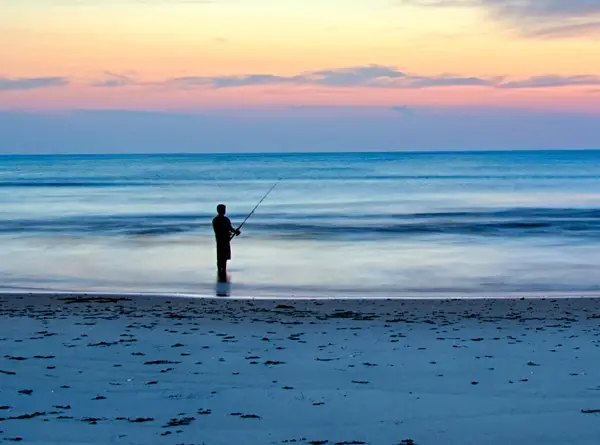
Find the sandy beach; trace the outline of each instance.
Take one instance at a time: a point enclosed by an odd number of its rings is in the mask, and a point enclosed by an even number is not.
[[[251,300],[71,295],[29,295],[5,294],[0,297],[0,440],[44,444],[285,444],[466,444],[597,444],[600,439],[600,372],[599,367],[600,301],[595,299],[513,300]]]

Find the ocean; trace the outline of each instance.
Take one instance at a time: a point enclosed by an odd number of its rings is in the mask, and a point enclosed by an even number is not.
[[[0,285],[3,290],[124,292],[214,295],[216,276],[215,251],[211,223],[217,203],[225,203],[234,226],[241,221],[279,177],[284,178],[244,226],[242,236],[232,241],[233,257],[229,266],[232,296],[299,297],[478,297],[577,296],[600,295],[600,151],[540,151],[520,152],[165,155],[108,155],[0,156]]]

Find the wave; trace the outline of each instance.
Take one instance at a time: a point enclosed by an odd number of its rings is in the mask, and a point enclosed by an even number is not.
[[[221,180],[231,182],[244,183],[261,179],[268,181],[273,180],[273,175],[268,173],[245,177],[234,181],[227,173],[213,172],[202,177],[180,172],[170,172],[155,176],[138,176],[134,179],[114,178],[109,177],[92,179],[82,176],[70,179],[56,178],[10,180],[0,181],[0,188],[87,188],[110,187],[153,187],[178,183],[202,184],[208,181]],[[417,181],[440,181],[444,182],[465,181],[529,181],[582,180],[586,181],[600,179],[600,174],[523,174],[511,173],[489,174],[373,174],[366,172],[349,173],[345,171],[340,175],[330,168],[325,171],[308,173],[304,171],[289,173],[286,177],[286,181],[312,182],[316,179],[323,181],[339,182],[348,181]]]
[[[495,211],[482,211],[378,214],[364,213],[349,214],[335,213],[290,213],[276,212],[257,215],[247,223],[246,231],[252,235],[268,236],[274,238],[319,239],[349,238],[356,239],[381,239],[415,235],[465,235],[495,237],[518,237],[539,236],[600,238],[600,209],[536,208],[521,208]],[[184,233],[210,234],[212,214],[174,214],[112,215],[85,215],[44,219],[12,219],[0,221],[0,234],[48,234],[114,236],[161,236]],[[232,221],[240,221],[241,215],[232,215]]]
[[[88,188],[107,187],[141,187],[150,185],[154,185],[158,182],[142,181],[52,181],[44,180],[42,181],[0,181],[0,188],[79,188],[84,187]]]

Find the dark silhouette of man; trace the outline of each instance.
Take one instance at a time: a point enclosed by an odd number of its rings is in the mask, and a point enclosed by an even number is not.
[[[234,235],[238,236],[242,233],[233,227],[229,218],[225,216],[226,212],[226,206],[220,203],[217,207],[217,211],[218,215],[214,218],[212,222],[216,240],[217,254],[217,258],[218,280],[221,282],[227,282],[227,261],[231,259],[231,250],[230,241]]]

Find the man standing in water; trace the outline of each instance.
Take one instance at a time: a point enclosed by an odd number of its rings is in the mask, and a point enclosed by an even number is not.
[[[227,261],[231,259],[231,250],[230,241],[233,235],[238,236],[242,233],[237,229],[233,228],[230,220],[226,215],[226,206],[220,203],[217,207],[217,211],[218,215],[214,218],[212,222],[216,240],[217,250],[217,258],[218,278],[219,282],[227,282],[227,272],[226,274]]]

